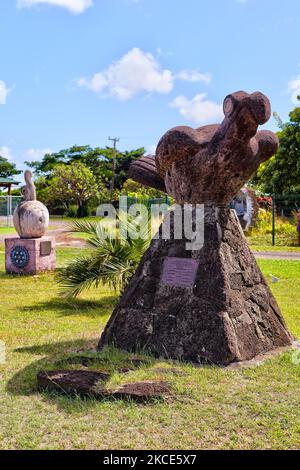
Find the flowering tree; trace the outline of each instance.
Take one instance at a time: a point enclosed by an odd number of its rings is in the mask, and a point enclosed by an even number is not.
[[[87,166],[80,162],[79,162],[68,165],[56,165],[53,171],[51,179],[48,186],[47,197],[53,201],[58,201],[66,207],[72,203],[76,203],[78,208],[77,216],[82,218],[84,211],[84,205],[90,198],[99,197],[101,192],[106,191],[103,185],[96,181],[96,179],[92,172]]]

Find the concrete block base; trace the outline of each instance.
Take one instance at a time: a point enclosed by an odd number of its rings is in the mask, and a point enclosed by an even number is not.
[[[9,238],[5,239],[5,262],[6,272],[10,274],[36,274],[40,272],[55,270],[56,264],[56,242],[54,237],[43,237],[41,238],[24,239],[20,238]]]

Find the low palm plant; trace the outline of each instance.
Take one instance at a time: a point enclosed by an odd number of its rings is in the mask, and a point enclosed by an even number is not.
[[[106,219],[99,222],[77,221],[73,222],[69,227],[70,232],[82,232],[91,236],[87,239],[87,244],[90,249],[88,254],[79,257],[58,272],[57,276],[57,280],[61,288],[61,294],[66,297],[76,297],[83,291],[93,286],[97,287],[101,284],[106,285],[116,290],[123,290],[126,286],[133,275],[143,254],[149,246],[151,240],[149,223],[145,223],[142,227],[138,237],[132,237],[132,234],[136,233],[138,222],[126,220],[127,237],[123,230],[119,230],[107,224]]]

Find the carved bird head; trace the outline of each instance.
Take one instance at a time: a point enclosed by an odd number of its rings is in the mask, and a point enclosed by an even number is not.
[[[33,178],[32,174],[30,170],[26,170],[24,173],[24,177],[26,184],[27,185],[22,186],[21,189],[21,193],[23,197],[24,201],[35,201],[36,199],[36,193],[35,186],[33,182]]]
[[[211,125],[194,129],[187,126],[176,127],[168,131],[159,141],[156,152],[155,160],[146,157],[132,164],[131,175],[136,181],[155,187],[164,188],[179,203],[201,204],[221,206],[227,205],[255,172],[261,163],[268,159],[276,153],[278,146],[278,140],[276,135],[268,131],[257,132],[258,126],[267,122],[271,114],[270,102],[266,96],[259,92],[250,94],[240,91],[229,95],[225,98],[223,107],[225,118],[221,124]]]

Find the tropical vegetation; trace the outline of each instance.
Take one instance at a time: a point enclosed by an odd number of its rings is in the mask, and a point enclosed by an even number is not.
[[[263,193],[270,194],[275,193],[280,196],[290,194],[300,194],[300,107],[296,106],[289,114],[289,121],[285,124],[276,114],[277,121],[280,128],[278,135],[280,145],[276,154],[269,160],[261,165],[256,175],[252,181]]]
[[[16,167],[16,164],[13,163],[8,160],[7,158],[0,155],[0,177],[5,178],[10,178],[21,173]]]
[[[88,234],[89,236],[86,241],[89,250],[84,250],[84,253],[78,256],[71,262],[59,271],[56,277],[61,289],[61,294],[67,297],[76,297],[84,290],[101,285],[120,291],[124,289],[135,272],[138,265],[143,254],[149,246],[151,239],[149,225],[142,223],[140,224],[138,219],[134,220],[125,219],[120,217],[116,223],[107,222],[105,218],[101,222],[83,221],[75,221],[69,225],[69,230],[74,233]],[[120,221],[125,224],[126,230],[119,230]],[[140,235],[136,238],[137,229]]]

